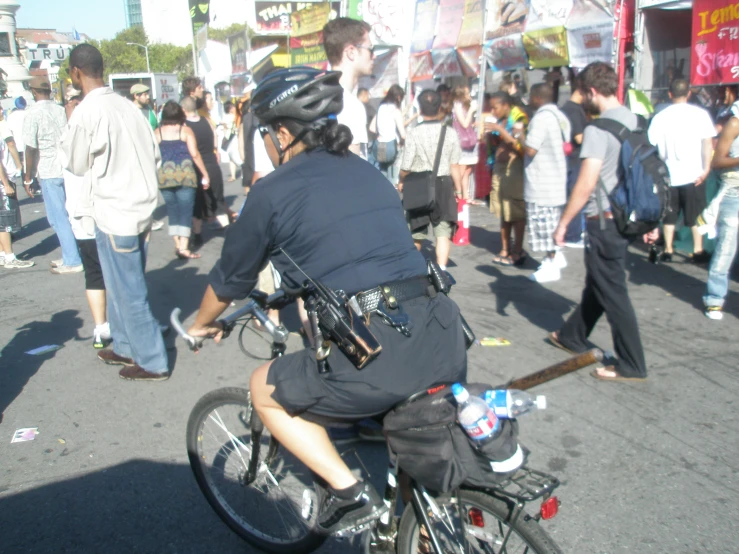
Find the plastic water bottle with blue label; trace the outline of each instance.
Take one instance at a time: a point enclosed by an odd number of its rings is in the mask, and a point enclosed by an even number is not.
[[[492,410],[488,406],[483,399],[476,396],[471,396],[465,388],[459,383],[455,383],[452,387],[452,392],[457,403],[457,416],[460,424],[470,439],[472,439],[478,448],[496,437],[500,429],[500,425],[497,418]]]
[[[535,397],[521,390],[509,389],[502,389],[498,390],[491,390],[485,391],[483,398],[484,402],[494,413],[497,418],[504,419],[515,419],[521,416],[536,410],[542,410],[546,408],[546,396],[540,395]]]

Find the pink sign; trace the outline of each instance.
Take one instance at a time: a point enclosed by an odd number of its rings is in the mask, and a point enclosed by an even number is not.
[[[695,0],[693,8],[691,68],[691,84],[696,85],[727,84],[739,83],[739,5],[729,0]]]

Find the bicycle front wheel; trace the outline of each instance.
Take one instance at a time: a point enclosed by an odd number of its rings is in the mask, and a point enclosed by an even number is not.
[[[458,497],[453,494],[441,496],[434,499],[439,510],[429,510],[428,517],[444,552],[455,552],[493,554],[562,554],[561,550],[532,517],[522,511],[513,523],[514,512],[512,502],[479,491],[461,490]],[[398,534],[398,554],[413,554],[432,551],[426,530],[421,531],[413,505],[408,503],[401,518]]]
[[[199,487],[214,510],[225,523],[243,539],[267,552],[280,553],[312,552],[326,539],[313,531],[318,510],[316,504],[312,473],[297,459],[271,439],[266,427],[258,445],[251,444],[251,423],[253,410],[248,389],[227,388],[214,391],[203,397],[192,410],[187,427],[187,444],[189,461]],[[247,484],[247,471],[252,450],[256,445],[259,449],[259,460],[256,478]]]

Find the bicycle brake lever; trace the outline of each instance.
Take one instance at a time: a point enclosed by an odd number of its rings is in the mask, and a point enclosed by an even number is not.
[[[187,344],[191,351],[198,352],[204,341],[200,338],[193,337],[186,332],[180,320],[180,316],[181,312],[180,308],[175,308],[172,312],[170,318],[170,322],[177,333]]]

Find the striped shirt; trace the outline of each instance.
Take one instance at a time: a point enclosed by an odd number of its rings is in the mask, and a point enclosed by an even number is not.
[[[563,144],[570,141],[570,124],[566,116],[553,104],[548,104],[538,109],[530,123],[525,145],[537,151],[534,157],[525,156],[524,163],[524,198],[526,202],[535,204],[539,206],[560,206],[566,204],[566,192],[567,170]]]

